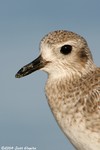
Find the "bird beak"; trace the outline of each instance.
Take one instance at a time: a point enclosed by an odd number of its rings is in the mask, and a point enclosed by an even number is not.
[[[35,60],[21,68],[17,73],[15,76],[16,78],[20,78],[28,75],[35,71],[40,69],[44,67],[47,63],[45,60],[44,61],[40,55],[39,57],[35,59]]]

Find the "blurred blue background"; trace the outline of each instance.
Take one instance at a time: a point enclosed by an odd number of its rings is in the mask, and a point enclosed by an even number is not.
[[[99,66],[100,62],[100,11],[100,1],[98,0],[89,1],[85,0],[75,0],[77,1],[69,0],[49,0],[51,1],[43,0],[0,0],[0,92],[0,149],[2,145],[3,146],[22,146],[35,147],[39,150],[62,150],[74,150],[73,146],[69,142],[59,128],[53,117],[53,116],[48,106],[44,91],[45,81],[46,83],[47,76],[44,72],[38,71],[24,78],[20,79],[16,79],[15,76],[16,72],[24,65],[28,63],[37,57],[39,53],[39,43],[42,37],[49,32],[56,30],[62,29],[69,30],[76,32],[81,35],[86,39],[91,50],[94,58],[95,63]]]

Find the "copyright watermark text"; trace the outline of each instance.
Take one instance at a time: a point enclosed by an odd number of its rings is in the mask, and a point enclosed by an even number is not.
[[[14,146],[16,147],[10,146],[1,146],[1,149],[0,150],[37,150],[37,148],[35,147],[30,147],[26,146],[24,147]]]

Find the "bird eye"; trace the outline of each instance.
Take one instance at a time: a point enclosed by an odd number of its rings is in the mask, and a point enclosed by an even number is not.
[[[72,50],[72,46],[70,45],[64,45],[63,47],[62,45],[60,52],[65,55],[69,54],[69,52],[70,54]]]

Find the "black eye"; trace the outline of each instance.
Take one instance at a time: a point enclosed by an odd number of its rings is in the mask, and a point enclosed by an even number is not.
[[[72,46],[70,45],[64,45],[63,47],[62,45],[60,52],[65,55],[69,54],[69,52],[70,54],[72,50]]]

